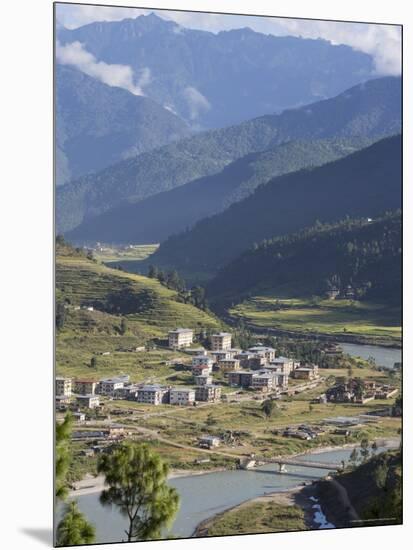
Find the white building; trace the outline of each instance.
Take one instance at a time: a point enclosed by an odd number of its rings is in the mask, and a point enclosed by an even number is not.
[[[232,335],[229,333],[223,332],[222,332],[211,335],[211,349],[214,351],[228,350],[231,349],[232,343]]]
[[[206,355],[198,355],[194,357],[193,357],[191,362],[192,366],[193,367],[204,366],[212,369],[213,363],[214,362],[212,358]]]
[[[55,392],[56,396],[61,396],[70,397],[72,393],[72,381],[70,378],[60,377],[56,377],[55,382]]]
[[[172,388],[169,393],[169,401],[171,405],[192,405],[195,401],[195,390],[190,388]]]
[[[162,403],[168,403],[169,399],[169,388],[157,385],[144,385],[138,389],[137,393],[136,400],[141,403],[146,403],[154,405],[158,405]]]
[[[178,349],[188,347],[193,343],[193,330],[186,328],[177,328],[177,329],[169,331],[168,335],[169,339],[169,348],[174,349]]]
[[[93,395],[81,395],[77,396],[76,401],[79,407],[92,409],[98,407],[99,407],[100,402],[99,400],[99,396]]]
[[[102,395],[114,396],[116,391],[124,387],[129,381],[129,376],[125,375],[117,377],[104,379],[100,380],[100,381],[97,387],[97,392]]]
[[[275,349],[273,348],[260,345],[252,347],[248,349],[248,353],[249,352],[255,355],[259,355],[265,357],[265,359],[269,362],[271,362],[275,357]]]
[[[276,379],[274,374],[268,373],[257,373],[252,376],[252,382],[251,387],[254,389],[258,389],[262,391],[270,391],[276,388]]]
[[[277,357],[275,357],[270,363],[272,365],[280,367],[281,370],[289,375],[294,369],[294,367],[295,363],[293,359],[281,356]]]

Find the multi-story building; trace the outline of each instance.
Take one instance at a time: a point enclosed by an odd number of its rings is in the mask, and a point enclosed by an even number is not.
[[[271,362],[275,357],[275,349],[270,347],[262,346],[255,346],[248,349],[248,352],[254,354],[254,355],[263,356],[266,360],[267,362]]]
[[[171,405],[192,405],[195,401],[195,390],[190,388],[171,388],[169,395],[169,401]]]
[[[169,339],[169,348],[174,349],[178,349],[188,347],[193,343],[193,330],[186,328],[177,328],[177,329],[169,331],[168,335]]]
[[[218,351],[212,351],[211,350],[210,355],[212,358],[214,363],[217,364],[221,361],[224,360],[228,360],[233,358],[233,353],[229,350],[220,350]]]
[[[211,349],[214,351],[228,350],[231,349],[232,341],[232,335],[229,333],[223,332],[222,332],[211,335]]]
[[[252,378],[255,373],[252,371],[248,371],[239,370],[233,371],[228,373],[228,382],[230,386],[240,386],[244,388],[249,388],[252,384]]]
[[[61,396],[70,397],[72,393],[72,381],[70,378],[60,377],[56,377],[55,382],[55,392],[56,396]]]
[[[270,373],[255,373],[252,377],[252,381],[251,386],[253,389],[257,389],[263,391],[273,391],[276,387],[276,379],[274,375]]]
[[[115,395],[116,390],[123,388],[127,384],[129,380],[129,376],[119,376],[119,377],[103,379],[99,381],[97,388],[97,393],[102,395],[113,396]]]
[[[226,359],[218,362],[218,369],[224,372],[235,371],[240,369],[240,364],[239,360],[235,359]]]
[[[84,408],[92,409],[98,407],[99,407],[100,402],[99,400],[99,396],[95,395],[81,395],[77,396],[76,401],[79,407]]]
[[[157,385],[145,385],[138,388],[136,400],[141,403],[146,403],[156,405],[169,402],[169,388]]]
[[[194,378],[195,383],[197,386],[201,386],[205,385],[212,384],[212,377],[209,375],[195,375]]]
[[[198,386],[195,391],[195,397],[197,401],[203,401],[210,402],[219,401],[221,397],[221,392],[222,390],[220,386],[212,385],[208,385]]]
[[[97,385],[95,381],[83,379],[78,379],[74,381],[74,392],[75,394],[84,395],[94,395],[96,390]]]
[[[299,367],[294,370],[293,374],[294,378],[298,379],[311,380],[317,379],[319,377],[318,370],[318,365],[314,365],[312,364],[310,365],[304,365]]]
[[[249,368],[249,360],[254,357],[254,354],[247,351],[243,351],[234,355],[234,358],[239,360],[241,368]]]
[[[271,361],[271,365],[277,366],[283,369],[283,372],[285,372],[289,375],[294,369],[295,363],[293,359],[281,356],[277,357],[276,357]]]
[[[193,356],[191,363],[192,367],[204,366],[212,369],[212,368],[214,361],[212,358],[206,355],[198,355],[194,357]]]
[[[192,372],[193,376],[206,376],[211,374],[212,368],[204,365],[200,365],[198,366],[192,367]]]

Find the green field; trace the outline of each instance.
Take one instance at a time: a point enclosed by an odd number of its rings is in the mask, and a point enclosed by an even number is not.
[[[380,341],[400,341],[401,336],[400,315],[400,310],[377,304],[346,300],[338,300],[334,301],[315,298],[314,299],[280,298],[265,295],[253,297],[232,308],[229,312],[233,317],[244,320],[258,326],[302,333],[308,333],[334,335],[348,335]]]
[[[237,534],[250,534],[271,532],[300,531],[307,529],[303,510],[297,506],[291,506],[281,505],[275,502],[255,502],[250,504],[242,505],[233,510],[225,512],[208,522],[205,526],[207,531],[203,536],[221,536]]]
[[[129,373],[133,381],[153,380],[162,381],[169,379],[174,383],[187,383],[188,377],[166,365],[166,361],[175,360],[186,355],[171,351],[164,347],[168,330],[180,326],[193,328],[196,333],[204,329],[219,329],[223,325],[217,318],[191,305],[177,301],[177,293],[163,286],[156,280],[120,271],[90,260],[80,255],[58,255],[56,267],[56,300],[69,302],[65,312],[64,326],[57,331],[56,362],[58,374],[96,378],[123,373]],[[148,351],[130,352],[125,350],[149,344]],[[93,305],[94,311],[76,308],[84,305]],[[96,357],[97,363],[94,369],[90,368],[91,357]],[[126,325],[126,330],[122,331],[122,320]],[[152,350],[154,338],[157,343],[156,348]]]

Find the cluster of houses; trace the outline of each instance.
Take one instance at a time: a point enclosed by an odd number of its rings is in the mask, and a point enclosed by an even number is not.
[[[362,404],[375,399],[387,399],[396,395],[398,391],[397,387],[380,384],[374,381],[365,381],[362,383],[356,379],[350,379],[349,381],[340,383],[328,389],[325,394],[325,398],[327,402],[346,403],[357,403]]]
[[[169,332],[169,347],[174,350],[183,349],[191,358],[191,370],[195,387],[173,387],[166,385],[141,383],[132,385],[127,374],[97,381],[56,377],[56,408],[61,409],[73,404],[73,396],[79,409],[92,409],[100,406],[100,397],[105,396],[114,399],[122,399],[155,405],[163,404],[180,405],[194,405],[198,402],[217,402],[221,400],[222,387],[213,381],[213,373],[222,373],[227,380],[229,386],[276,394],[287,389],[289,377],[311,381],[319,377],[317,365],[309,364],[303,365],[287,357],[277,357],[274,348],[259,345],[243,350],[232,347],[232,335],[224,331],[211,335],[211,349],[192,348],[194,334],[191,329],[179,328]]]

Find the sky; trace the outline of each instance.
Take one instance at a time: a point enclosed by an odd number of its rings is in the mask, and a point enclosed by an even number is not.
[[[270,17],[262,17],[156,10],[148,10],[136,8],[67,4],[56,4],[56,11],[58,23],[68,28],[76,28],[86,24],[98,21],[117,21],[127,18],[133,18],[153,12],[160,17],[174,21],[183,27],[203,30],[216,33],[225,30],[248,27],[258,32],[280,36],[286,35],[299,36],[307,38],[322,38],[328,40],[334,44],[344,44],[371,55],[374,60],[377,75],[399,75],[401,71],[401,32],[400,27],[393,25],[385,25],[314,20],[306,20]]]

